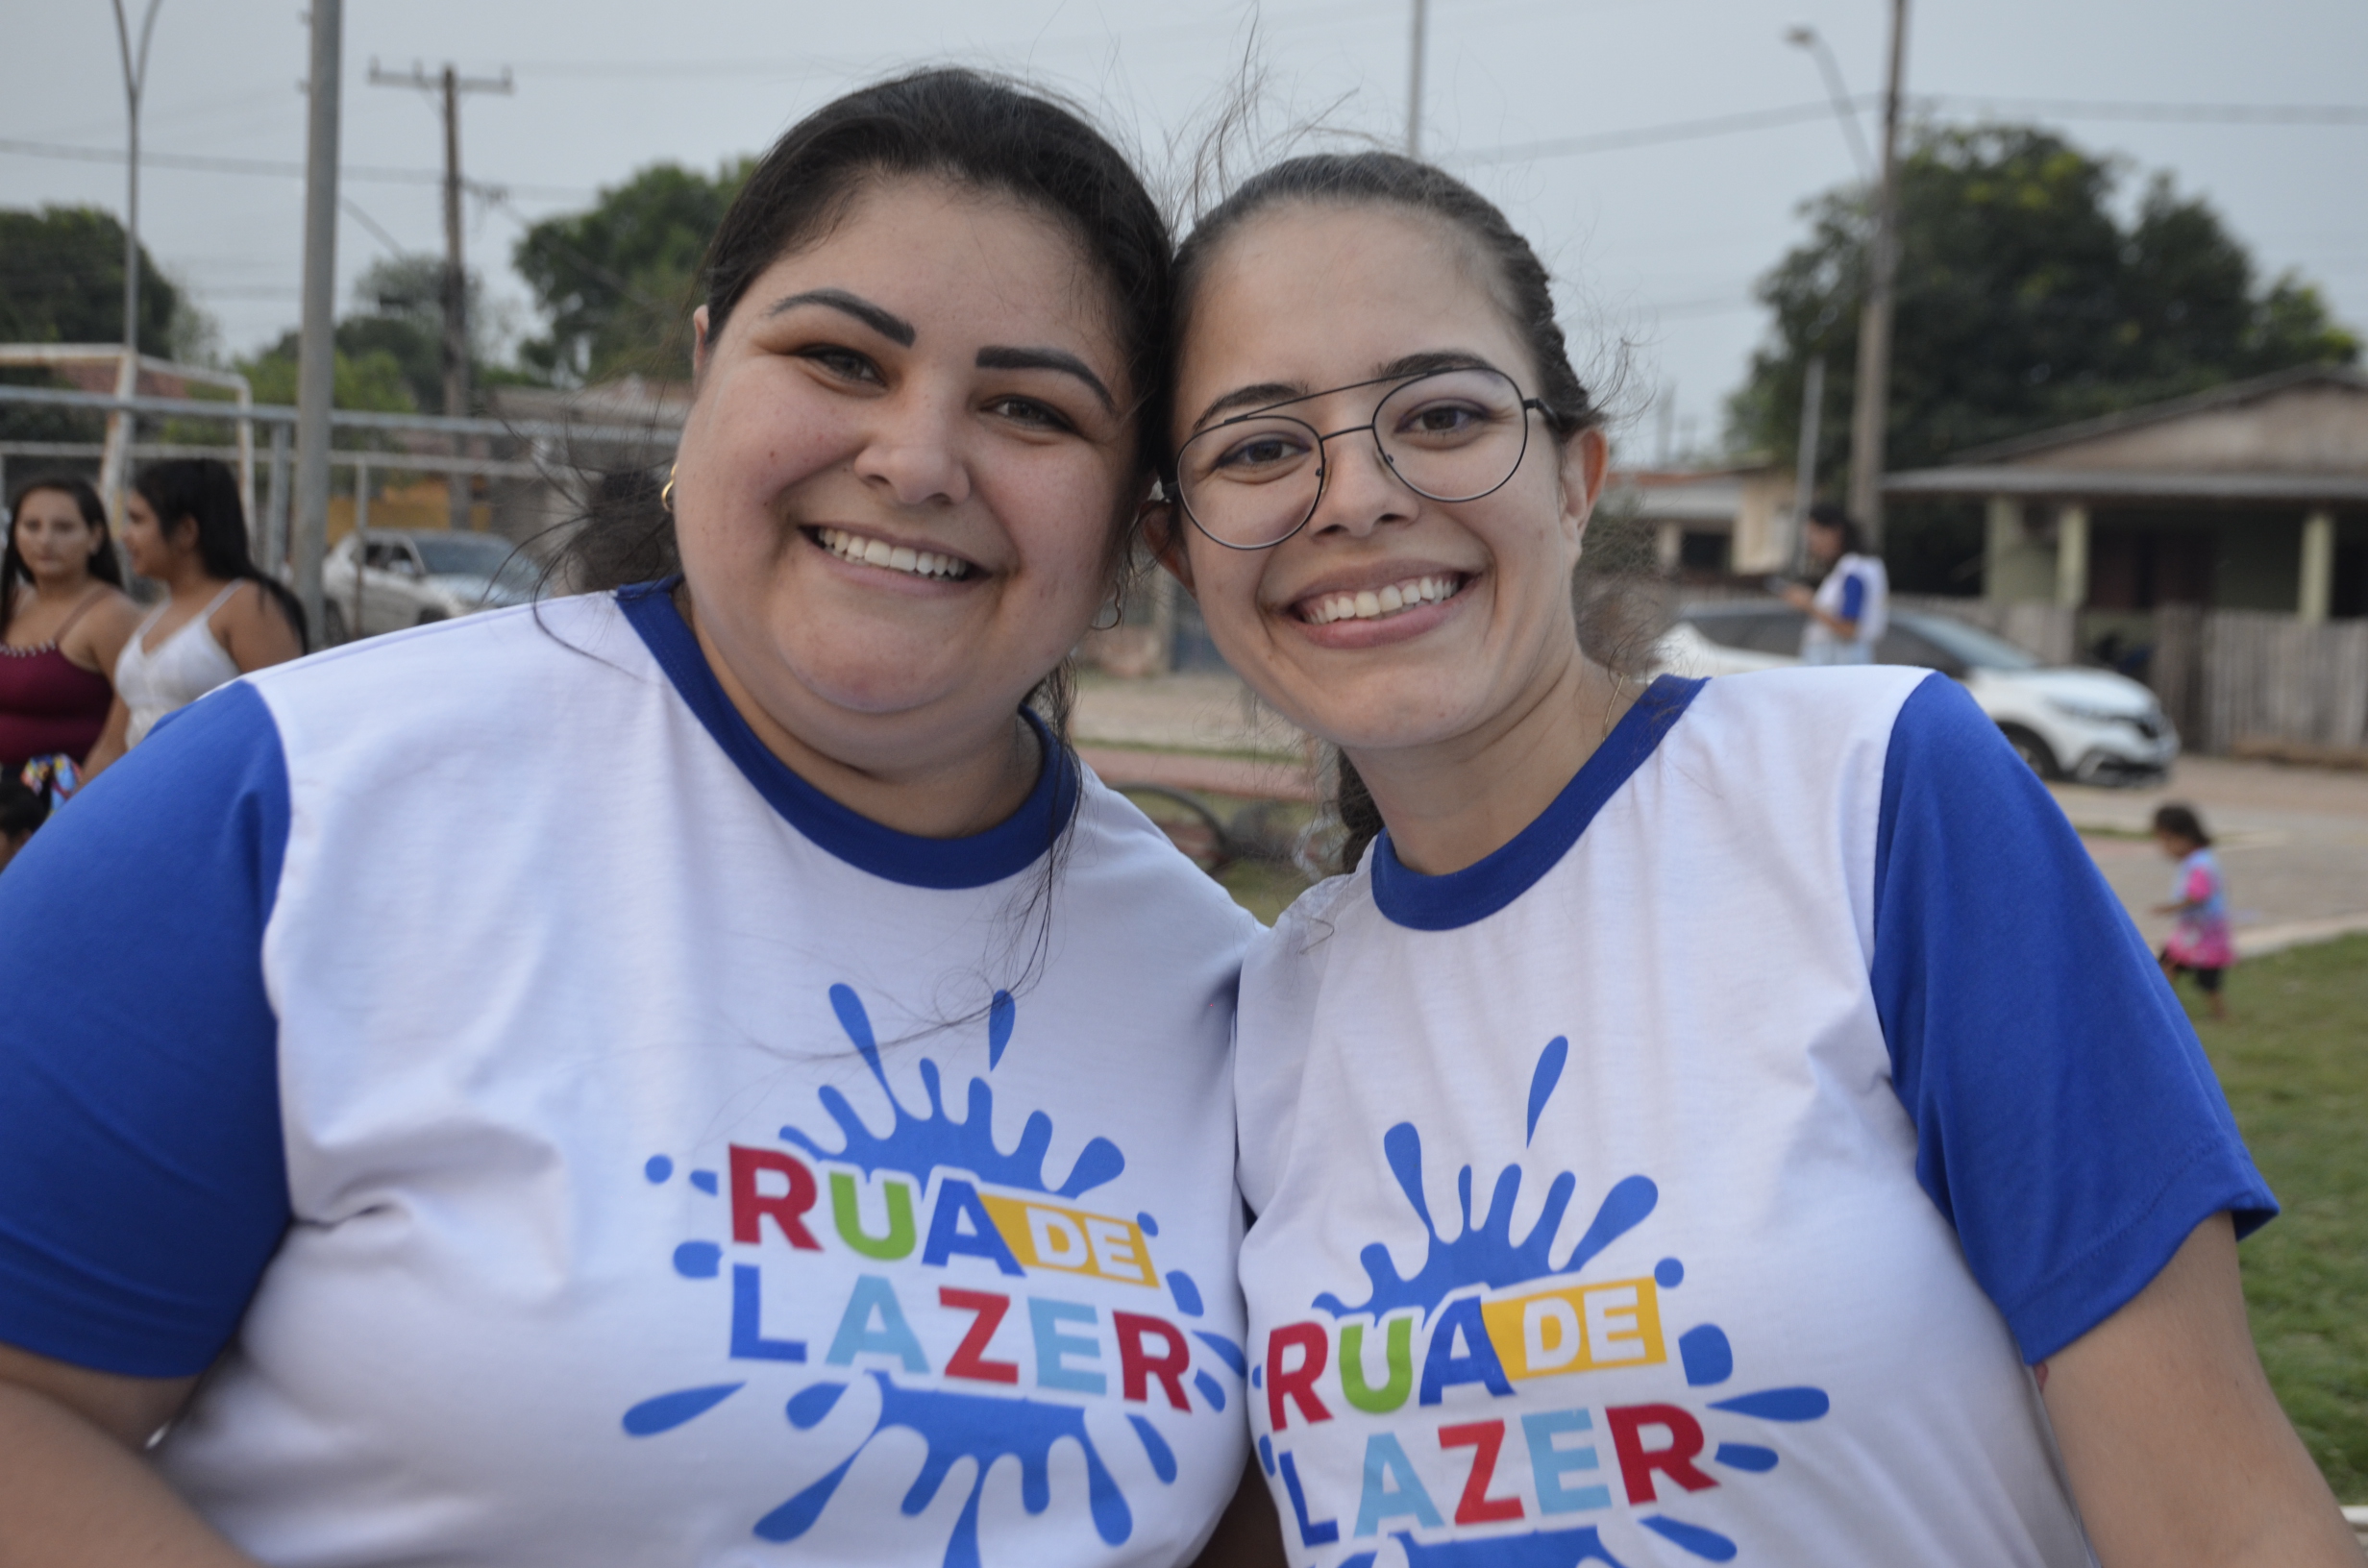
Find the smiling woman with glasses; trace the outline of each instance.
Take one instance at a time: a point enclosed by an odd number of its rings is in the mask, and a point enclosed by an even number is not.
[[[1192,589],[1218,649],[1270,705],[1338,750],[1344,873],[1309,890],[1245,963],[1235,1068],[1240,1188],[1255,1216],[1241,1253],[1259,1451],[1293,1563],[1545,1561],[2088,1564],[2357,1563],[2337,1510],[2270,1393],[2246,1333],[2233,1239],[2275,1213],[2176,1000],[2052,800],[1955,682],[1919,669],[1806,670],[1640,684],[1591,662],[1578,641],[1571,581],[1608,461],[1598,414],[1571,368],[1542,266],[1492,206],[1436,168],[1373,154],[1295,159],[1257,177],[1206,218],[1179,254],[1177,379],[1161,558]]]

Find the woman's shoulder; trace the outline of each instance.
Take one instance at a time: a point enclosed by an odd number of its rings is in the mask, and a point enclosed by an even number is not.
[[[1178,850],[1168,835],[1129,799],[1081,765],[1084,780],[1065,875],[1073,889],[1089,896],[1106,894],[1114,916],[1133,908],[1163,927],[1172,940],[1217,944],[1237,954],[1261,928],[1255,919],[1236,903],[1224,888]]]
[[[602,594],[487,611],[345,644],[247,674],[280,723],[317,736],[393,735],[419,726],[508,726],[512,739],[544,726],[556,700],[584,701],[604,675],[645,682],[654,667],[644,644],[617,610],[613,596]]]

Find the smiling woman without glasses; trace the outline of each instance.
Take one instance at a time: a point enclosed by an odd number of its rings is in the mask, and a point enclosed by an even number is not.
[[[691,405],[654,544],[680,576],[379,639],[237,683],[162,726],[37,839],[0,893],[0,1563],[1182,1563],[1201,1549],[1241,1478],[1246,1448],[1228,1041],[1246,920],[1026,707],[1111,593],[1150,473],[1144,404],[1160,390],[1170,256],[1164,220],[1117,152],[1068,110],[968,73],[939,71],[855,92],[796,125],[754,171],[709,250]]]
[[[1633,686],[1582,654],[1570,581],[1606,463],[1597,415],[1568,363],[1542,267],[1492,206],[1438,170],[1375,154],[1292,160],[1249,182],[1205,221],[1179,253],[1177,388],[1163,556],[1193,590],[1219,649],[1270,704],[1342,750],[1350,870],[1305,894],[1245,965],[1236,1073],[1243,1191],[1257,1215],[1243,1250],[1259,1447],[1295,1562],[1947,1563],[2121,1564],[2356,1562],[2338,1513],[2268,1390],[2246,1335],[2232,1237],[2274,1213],[2183,1015],[2058,810],[1955,685],[1916,670],[1808,671]]]

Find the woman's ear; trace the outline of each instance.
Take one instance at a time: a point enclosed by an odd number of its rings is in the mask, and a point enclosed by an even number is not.
[[[698,380],[703,375],[710,352],[709,326],[710,317],[708,306],[703,304],[694,310],[691,320],[694,331],[693,359],[694,381]]]
[[[1587,427],[1561,446],[1560,473],[1565,525],[1571,529],[1574,546],[1581,540],[1603,489],[1608,472],[1608,442],[1599,427]]]
[[[1176,503],[1156,493],[1145,502],[1138,515],[1138,523],[1147,547],[1162,568],[1177,580],[1187,593],[1196,598],[1185,535],[1187,530]]]

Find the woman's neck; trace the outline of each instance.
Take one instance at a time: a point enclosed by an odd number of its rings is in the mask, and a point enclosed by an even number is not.
[[[86,569],[81,571],[47,578],[28,573],[33,599],[42,603],[52,605],[70,605],[85,597],[97,579]]]
[[[1449,741],[1422,747],[1349,755],[1388,827],[1395,854],[1408,868],[1430,875],[1462,870],[1510,843],[1552,803],[1625,712],[1635,694],[1624,682],[1579,652],[1574,645],[1568,658],[1532,683],[1519,698],[1487,723]]]
[[[1001,823],[1024,803],[1049,761],[1034,728],[1016,713],[984,718],[970,735],[935,732],[920,747],[855,761],[815,746],[770,715],[742,682],[702,626],[687,590],[678,590],[675,600],[726,696],[766,748],[821,794],[884,827],[920,837],[943,839],[970,836]]]
[[[211,576],[206,569],[202,556],[193,553],[171,562],[160,579],[166,586],[170,600],[176,607],[184,606],[188,600],[210,598],[222,587],[222,580]]]

